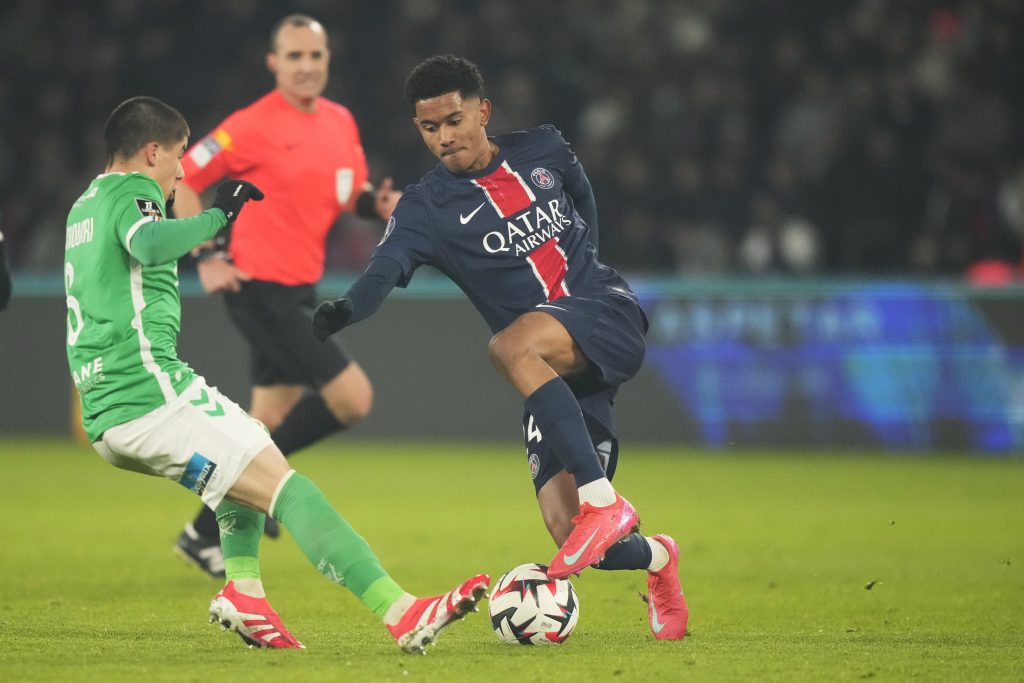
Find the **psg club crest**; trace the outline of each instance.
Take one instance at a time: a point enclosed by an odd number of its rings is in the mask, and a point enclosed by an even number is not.
[[[554,185],[554,179],[552,174],[546,169],[542,167],[537,167],[531,173],[531,180],[533,184],[542,189],[551,189]]]
[[[531,475],[531,479],[536,479],[537,474],[538,475],[540,464],[538,455],[534,453],[529,454],[528,462]]]

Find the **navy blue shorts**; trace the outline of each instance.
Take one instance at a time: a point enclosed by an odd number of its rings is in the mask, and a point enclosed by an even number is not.
[[[312,315],[318,303],[315,287],[311,285],[288,286],[273,282],[252,280],[241,284],[241,292],[225,294],[228,311],[233,321],[250,345],[252,382],[256,386],[270,386],[278,384],[295,384],[309,386],[318,389],[335,377],[349,365],[350,359],[342,347],[332,339],[322,343],[312,335]]]
[[[565,327],[590,362],[586,371],[580,376],[566,380],[579,402],[589,434],[608,478],[612,480],[617,465],[618,441],[613,429],[612,408],[619,386],[634,376],[642,364],[646,350],[647,318],[636,302],[625,297],[610,295],[601,299],[565,297],[539,305],[534,309],[551,314]],[[529,469],[537,492],[555,475],[563,469],[562,464],[538,432],[529,413],[524,411],[523,428]]]
[[[633,377],[641,367],[646,351],[647,319],[639,305],[632,299],[617,295],[608,295],[599,299],[570,296],[537,305],[533,310],[548,313],[562,324],[590,362],[586,371],[581,376],[566,380],[578,397],[599,393],[608,388],[616,388]]]

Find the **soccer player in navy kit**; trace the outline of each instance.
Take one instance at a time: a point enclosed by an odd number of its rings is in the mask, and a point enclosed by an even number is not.
[[[486,131],[492,103],[485,99],[481,74],[470,61],[446,54],[424,61],[409,74],[404,91],[423,141],[442,162],[403,194],[365,273],[339,300],[321,303],[314,316],[314,334],[321,339],[374,313],[394,286],[407,286],[416,268],[427,263],[449,276],[466,294],[494,332],[488,349],[494,366],[525,398],[524,435],[540,507],[546,524],[559,549],[549,566],[549,576],[562,579],[592,565],[605,569],[648,569],[648,608],[652,631],[658,639],[682,639],[689,614],[678,580],[678,546],[666,534],[647,538],[636,532],[638,517],[632,506],[610,485],[619,455],[610,412],[618,386],[636,374],[644,358],[647,321],[632,290],[617,273],[597,260],[597,213],[592,188],[578,160],[557,129],[550,125],[489,138]]]

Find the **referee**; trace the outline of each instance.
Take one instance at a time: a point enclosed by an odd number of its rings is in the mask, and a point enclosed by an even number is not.
[[[374,389],[364,371],[339,345],[317,343],[310,331],[312,313],[318,301],[314,286],[323,274],[326,236],[341,212],[354,211],[361,217],[388,219],[400,195],[386,178],[377,192],[368,181],[368,169],[356,122],[347,108],[321,96],[328,82],[330,53],[327,32],[317,20],[297,13],[280,20],[272,30],[266,65],[275,78],[275,90],[229,116],[183,157],[185,179],[178,187],[174,208],[180,218],[201,212],[200,192],[225,177],[244,177],[265,191],[266,199],[239,217],[228,236],[196,251],[199,279],[207,293],[223,292],[231,319],[250,345],[253,386],[249,414],[264,423],[286,456],[363,419],[371,409]],[[213,577],[224,577],[217,522],[205,506],[177,539],[177,552]],[[276,537],[276,528],[268,528],[268,534]]]

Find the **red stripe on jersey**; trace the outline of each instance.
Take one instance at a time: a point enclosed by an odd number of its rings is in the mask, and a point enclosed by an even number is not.
[[[534,202],[536,198],[532,191],[517,172],[513,171],[507,162],[503,162],[495,171],[488,175],[472,181],[476,185],[484,191],[488,200],[502,218],[508,218],[516,213],[526,209]]]
[[[564,280],[567,270],[567,260],[565,254],[558,244],[556,239],[552,238],[530,253],[527,258],[535,274],[542,285],[548,301],[552,301],[564,296],[568,296],[569,292]]]

